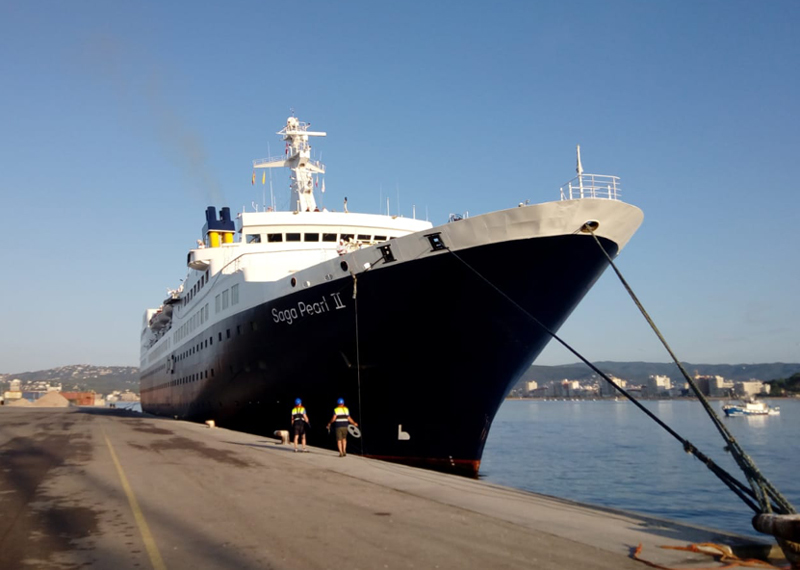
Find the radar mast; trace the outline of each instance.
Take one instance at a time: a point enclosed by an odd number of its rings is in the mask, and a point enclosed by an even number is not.
[[[292,170],[291,183],[292,199],[300,212],[313,211],[317,208],[314,193],[314,174],[325,174],[325,167],[321,162],[311,160],[311,147],[308,142],[309,137],[326,137],[326,132],[309,131],[310,123],[300,122],[296,117],[292,116],[287,119],[286,127],[276,133],[282,135],[286,145],[285,155],[281,157],[272,157],[253,161],[253,169],[286,167]]]

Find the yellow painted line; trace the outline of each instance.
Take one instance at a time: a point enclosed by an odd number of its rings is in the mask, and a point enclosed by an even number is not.
[[[167,570],[165,565],[137,501],[113,447],[105,432],[103,434],[119,476],[123,488],[126,494],[135,519],[138,526],[152,565],[155,570]]]

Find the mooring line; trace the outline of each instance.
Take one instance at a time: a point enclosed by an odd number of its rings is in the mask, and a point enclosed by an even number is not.
[[[682,444],[685,451],[695,456],[725,484],[746,504],[756,513],[761,512],[760,508],[750,498],[758,500],[757,494],[704,454],[690,442],[684,438],[639,402],[581,354],[513,299],[453,251],[448,249],[452,255],[530,319],[565,348],[611,385],[615,389]]]
[[[356,362],[358,395],[359,419],[363,426],[363,414],[361,392],[361,376],[360,353],[359,331],[358,320],[358,307],[357,284],[357,275],[351,271],[353,282],[354,317],[355,321]],[[361,432],[359,440],[362,456],[364,453],[364,433]]]
[[[678,359],[656,325],[623,276],[620,271],[591,228],[584,226],[592,236],[622,284],[643,316],[665,348],[724,439],[731,454],[752,487],[761,507],[761,512],[771,512],[773,507],[767,495],[776,502],[778,507],[777,511],[786,514],[792,514],[797,513],[792,505],[772,484],[759,470],[752,459],[739,444],[713,409],[708,401]]]
[[[154,570],[166,570],[166,567],[151,533],[143,513],[140,508],[137,500],[130,485],[113,447],[104,429],[103,434],[122,485],[135,519]]]

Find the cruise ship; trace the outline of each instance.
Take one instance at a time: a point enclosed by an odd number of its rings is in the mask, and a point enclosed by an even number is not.
[[[339,398],[344,398],[362,433],[348,449],[369,457],[471,475],[477,474],[491,423],[503,400],[559,328],[609,264],[592,233],[613,258],[621,251],[643,221],[642,210],[621,201],[618,177],[583,173],[578,154],[577,176],[554,192],[554,200],[473,216],[452,216],[443,226],[400,216],[348,212],[320,209],[314,196],[326,167],[312,158],[309,138],[326,136],[292,116],[278,133],[286,143],[284,155],[253,161],[253,182],[260,169],[289,168],[293,207],[288,211],[261,208],[233,216],[229,208],[207,207],[201,237],[186,255],[187,276],[177,289],[170,290],[159,307],[145,311],[141,333],[140,385],[142,408],[146,412],[270,436],[277,430],[287,429],[294,400],[301,397],[310,419],[309,444],[336,449],[325,427]]]

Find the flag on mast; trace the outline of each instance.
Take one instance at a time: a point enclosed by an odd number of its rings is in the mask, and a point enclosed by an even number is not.
[[[252,185],[256,184],[255,183],[255,170],[253,170],[251,182]]]
[[[321,192],[324,193],[325,193],[325,182],[324,177],[322,181]]]
[[[576,171],[579,176],[583,174],[583,168],[581,162],[580,149],[580,145],[577,145],[577,162]]]
[[[262,173],[262,185],[265,185],[266,174],[266,170],[265,169]]]

